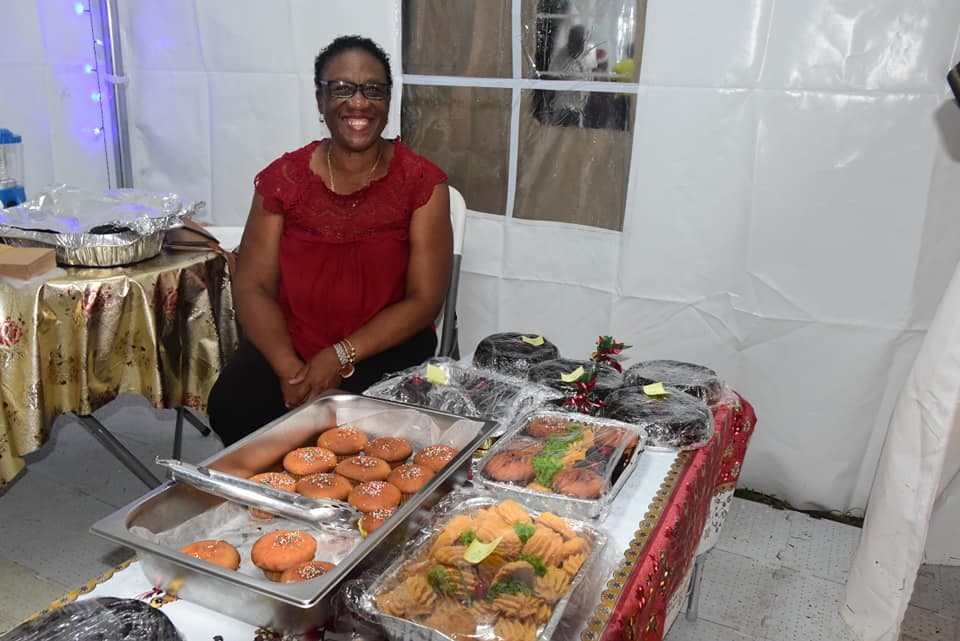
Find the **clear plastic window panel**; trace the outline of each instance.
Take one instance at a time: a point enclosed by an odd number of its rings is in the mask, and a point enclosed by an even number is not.
[[[402,137],[406,144],[438,165],[448,173],[450,184],[462,193],[469,209],[503,215],[506,209],[511,89],[435,86],[419,86],[407,84],[403,88],[402,105]]]
[[[521,101],[517,186],[513,216],[517,218],[580,224],[618,231],[622,229],[632,145],[632,125],[635,96],[609,92],[576,92],[583,95],[567,96],[565,91],[523,90]]]
[[[511,16],[511,0],[404,0],[402,7],[404,73],[408,74],[503,78],[512,77]]]
[[[646,1],[633,0],[522,0],[522,72],[524,78],[637,82],[640,62]]]

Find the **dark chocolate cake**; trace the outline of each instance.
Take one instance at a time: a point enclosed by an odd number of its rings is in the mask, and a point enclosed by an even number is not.
[[[164,613],[142,601],[109,597],[100,597],[69,603],[45,613],[15,628],[2,638],[6,641],[129,641],[180,641],[181,637],[174,626]]]
[[[604,364],[599,364],[593,361],[568,359],[554,359],[531,366],[528,376],[529,380],[557,389],[567,396],[576,392],[576,383],[562,381],[561,376],[572,372],[581,366],[586,373],[595,367],[597,371],[596,383],[593,392],[595,398],[602,400],[609,394],[622,386],[622,375],[611,366]]]
[[[712,415],[704,402],[675,388],[666,388],[670,395],[662,397],[650,397],[639,387],[626,387],[613,392],[606,397],[602,413],[606,417],[646,427],[649,446],[676,449],[694,449],[709,443],[714,431]]]
[[[510,332],[489,335],[479,342],[473,356],[473,364],[477,367],[491,369],[506,374],[526,378],[528,371],[532,365],[559,357],[559,351],[555,345],[541,336],[534,334],[523,334]]]
[[[658,382],[671,386],[700,399],[711,405],[719,401],[722,394],[722,383],[715,371],[704,366],[691,363],[669,360],[652,360],[635,364],[626,370],[623,383],[625,387],[640,387]]]

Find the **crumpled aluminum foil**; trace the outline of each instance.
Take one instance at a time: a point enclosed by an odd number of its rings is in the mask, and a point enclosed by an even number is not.
[[[206,205],[201,200],[185,208],[176,194],[127,189],[110,190],[101,194],[60,185],[21,205],[0,210],[0,241],[10,245],[32,247],[48,247],[56,250],[58,264],[68,266],[110,267],[138,262],[159,254],[166,230],[180,226]]]

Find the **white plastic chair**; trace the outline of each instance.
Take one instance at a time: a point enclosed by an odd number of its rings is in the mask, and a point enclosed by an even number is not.
[[[466,221],[466,202],[458,190],[450,185],[449,189],[450,201],[450,212],[453,235],[453,259],[450,282],[442,310],[437,320],[439,338],[437,356],[459,358],[458,332],[456,314],[456,306]]]

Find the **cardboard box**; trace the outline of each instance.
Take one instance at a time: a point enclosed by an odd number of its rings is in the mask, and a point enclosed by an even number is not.
[[[0,275],[25,280],[46,272],[56,267],[56,251],[51,248],[34,248],[16,247],[0,244]]]

